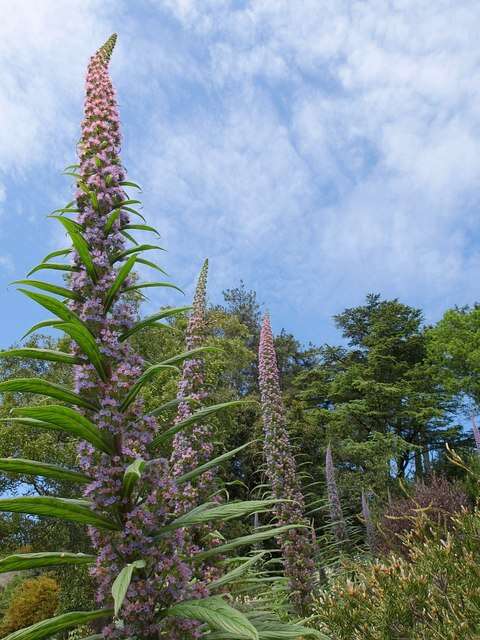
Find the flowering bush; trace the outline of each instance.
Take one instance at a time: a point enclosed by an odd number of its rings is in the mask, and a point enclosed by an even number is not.
[[[449,518],[449,532],[445,533],[441,526],[435,526],[426,541],[423,531],[425,524],[418,521],[411,533],[403,539],[406,557],[391,554],[384,559],[371,562],[350,561],[342,566],[342,572],[321,595],[314,607],[319,628],[339,640],[465,640],[477,638],[480,630],[478,614],[480,603],[480,566],[477,559],[480,553],[480,512],[460,514]]]

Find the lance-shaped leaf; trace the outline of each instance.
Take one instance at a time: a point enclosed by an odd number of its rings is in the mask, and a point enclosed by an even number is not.
[[[99,528],[111,530],[120,530],[120,525],[108,517],[93,510],[93,504],[87,500],[71,499],[48,496],[26,496],[12,498],[0,498],[0,512],[13,512],[39,516],[52,517],[94,526]]]
[[[46,309],[65,322],[70,322],[86,326],[76,314],[72,311],[62,302],[47,295],[34,292],[20,288],[19,291],[42,306]]]
[[[115,279],[108,291],[105,298],[105,302],[104,306],[105,312],[108,312],[123,284],[129,275],[136,261],[136,256],[132,256],[119,270]]]
[[[198,620],[207,624],[211,630],[216,630],[234,634],[234,638],[245,640],[259,640],[258,632],[245,615],[232,607],[219,596],[214,596],[206,598],[181,602],[168,609],[166,613],[169,616]]]
[[[222,587],[229,583],[237,580],[248,571],[248,569],[261,559],[265,555],[266,551],[263,551],[250,558],[241,564],[230,571],[224,574],[217,579],[209,583],[209,589],[217,589]]]
[[[116,204],[114,208],[116,209],[119,208],[124,208],[128,205],[135,204],[142,204],[140,200],[132,199],[127,199]]]
[[[201,510],[195,509],[184,514],[173,520],[170,524],[160,528],[160,535],[166,532],[179,528],[187,527],[208,522],[220,521],[224,521],[241,517],[248,514],[267,510],[274,505],[285,500],[268,499],[266,500],[254,500],[234,502],[218,505]]]
[[[195,554],[195,559],[202,560],[218,554],[223,555],[231,550],[245,546],[253,545],[263,541],[269,539],[279,536],[294,528],[298,528],[306,525],[286,525],[264,529],[253,534],[238,537],[223,544],[207,550]]]
[[[59,216],[51,216],[60,221],[67,231],[72,241],[73,245],[84,265],[86,270],[93,282],[97,282],[97,272],[90,253],[88,243],[80,232],[79,225],[70,219]]]
[[[139,217],[144,222],[146,222],[146,220],[144,216],[141,213],[134,209],[128,206],[125,206],[121,208],[124,210]]]
[[[54,328],[61,330],[68,334],[77,344],[78,346],[87,357],[103,381],[107,381],[107,375],[106,366],[102,355],[95,339],[89,330],[84,325],[77,323],[66,322],[54,325]]]
[[[112,436],[108,433],[100,430],[89,420],[86,417],[69,407],[58,405],[40,405],[29,407],[19,407],[12,409],[12,414],[21,417],[21,419],[33,420],[33,423],[29,422],[26,424],[43,428],[66,431],[79,438],[88,441],[101,451],[112,454],[113,452]]]
[[[123,181],[118,184],[121,186],[126,186],[138,189],[140,191],[142,191],[141,187],[136,183],[131,181]]]
[[[230,459],[248,446],[253,442],[247,442],[247,443],[239,447],[210,460],[206,463],[197,467],[189,472],[176,478],[177,485],[192,480],[201,475],[210,469]]]
[[[25,339],[27,336],[39,330],[40,329],[50,327],[54,327],[54,326],[62,323],[62,321],[60,320],[52,319],[50,320],[42,321],[34,325],[22,336],[21,340]]]
[[[167,370],[171,370],[178,371],[178,368],[172,365],[159,363],[161,364],[153,365],[143,372],[136,382],[131,388],[120,405],[119,410],[123,412],[126,410],[135,399],[142,388],[153,376],[162,371]]]
[[[163,269],[156,264],[150,261],[143,258],[137,258],[137,263],[140,263],[152,268],[160,272],[169,278],[169,274]]]
[[[34,378],[18,378],[0,382],[0,393],[5,392],[21,392],[42,395],[60,400],[66,403],[80,406],[95,411],[98,407],[85,398],[73,392],[65,387],[45,380]]]
[[[135,485],[140,479],[143,471],[147,463],[142,459],[140,458],[135,460],[127,467],[124,473],[123,481],[122,486],[122,495],[125,497],[129,497],[131,494]]]
[[[136,246],[138,247],[139,246],[139,242],[129,233],[123,228],[120,231],[121,234]]]
[[[50,566],[54,566],[76,564],[92,564],[95,560],[95,556],[82,553],[56,552],[40,552],[36,553],[13,554],[0,560],[0,573],[35,569]]]
[[[69,264],[57,263],[41,263],[32,269],[27,275],[30,276],[37,272],[41,270],[52,270],[72,272],[79,271],[79,268]]]
[[[65,630],[78,626],[85,625],[97,619],[101,618],[110,617],[113,613],[112,608],[92,611],[80,611],[67,613],[51,618],[42,621],[30,626],[18,630],[4,637],[4,640],[40,640],[44,638],[50,637]]]
[[[5,358],[16,357],[43,360],[55,362],[60,362],[68,364],[80,364],[84,362],[81,358],[72,354],[48,349],[32,348],[18,348],[4,351],[0,351],[0,358]]]
[[[165,249],[157,245],[142,244],[129,249],[122,252],[113,257],[112,264],[113,264],[126,258],[132,254],[146,251],[151,250],[160,250],[165,251]]]
[[[166,402],[148,413],[148,415],[157,416],[166,411],[170,409],[175,408],[180,404],[184,403],[187,404],[199,404],[199,400],[195,398],[191,397],[187,397],[183,398],[176,398]]]
[[[164,432],[158,434],[153,440],[150,446],[153,450],[160,445],[166,440],[182,429],[197,423],[220,411],[237,406],[248,404],[255,401],[238,400],[209,406],[198,411],[183,420],[178,422]]]
[[[143,283],[132,285],[126,288],[125,291],[138,291],[145,288],[159,287],[170,288],[174,289],[178,291],[184,295],[184,291],[177,286],[171,283],[163,281],[158,281],[156,282],[151,282]]]
[[[116,209],[110,214],[109,215],[106,222],[104,230],[106,234],[110,233],[116,220],[120,217],[121,213],[121,209]]]
[[[29,475],[53,478],[62,481],[68,481],[78,483],[87,483],[91,482],[91,478],[77,471],[52,464],[39,462],[31,460],[16,458],[0,458],[0,470],[9,473],[17,473]]]
[[[21,284],[31,286],[39,289],[45,291],[58,295],[62,296],[64,298],[74,299],[78,299],[78,295],[74,292],[64,287],[41,281],[35,280],[24,280],[26,279],[14,281],[12,284]]]
[[[123,341],[132,335],[145,328],[157,322],[162,319],[170,317],[184,313],[192,308],[189,306],[185,306],[183,307],[171,308],[165,309],[142,320],[137,323],[129,330],[121,335],[119,339],[121,341]],[[137,262],[139,261],[137,258]]]
[[[159,237],[161,237],[158,231],[153,227],[149,225],[143,224],[128,224],[121,228],[126,229],[135,230],[146,231],[151,232],[155,234]]]
[[[135,570],[144,568],[146,564],[144,560],[137,560],[132,563],[126,565],[120,572],[115,579],[112,585],[112,594],[114,601],[114,615],[117,617],[124,600],[134,572]]]
[[[47,262],[52,259],[52,258],[61,256],[65,256],[71,253],[71,248],[66,248],[64,249],[56,250],[48,254],[43,258],[42,262]]]

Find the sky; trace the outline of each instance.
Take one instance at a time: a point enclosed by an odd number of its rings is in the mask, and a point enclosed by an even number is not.
[[[221,303],[223,289],[237,286],[241,278],[271,313],[274,330],[284,328],[306,342],[322,343],[340,340],[331,316],[362,302],[369,291],[422,308],[429,323],[437,320],[448,307],[478,301],[479,260],[480,96],[479,2],[467,0],[135,0],[17,0],[0,2],[0,107],[0,347],[17,341],[29,326],[47,316],[8,284],[22,277],[50,251],[67,246],[60,227],[45,216],[71,199],[73,179],[61,175],[64,167],[74,162],[83,106],[84,75],[89,56],[115,31],[119,37],[110,70],[118,93],[124,139],[122,157],[130,178],[142,185],[143,215],[159,229],[166,252],[153,255],[191,299],[195,280],[205,256],[210,260],[209,299]],[[144,312],[150,313],[163,304],[185,304],[182,295],[160,291],[152,294]]]

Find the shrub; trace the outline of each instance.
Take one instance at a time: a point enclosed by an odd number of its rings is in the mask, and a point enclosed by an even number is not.
[[[344,572],[332,581],[329,587],[320,596],[315,605],[317,619],[322,631],[339,640],[466,640],[477,638],[480,631],[479,613],[480,607],[480,515],[478,511],[474,513],[465,512],[450,519],[449,531],[445,534],[440,526],[431,529],[428,541],[417,528],[422,527],[418,520],[415,529],[403,538],[403,543],[408,552],[408,558],[391,554],[385,559],[367,563],[358,561],[343,565]]]
[[[52,616],[57,609],[59,597],[59,588],[57,582],[49,576],[44,575],[34,578],[25,580],[17,587],[12,595],[11,600],[0,627],[0,633],[2,637],[16,630],[30,625]]]
[[[418,518],[423,518],[425,521],[448,529],[451,522],[451,516],[459,512],[469,505],[469,499],[460,485],[451,483],[441,476],[432,476],[427,483],[422,481],[415,484],[411,495],[392,501],[385,511],[379,523],[380,535],[377,543],[379,552],[387,553],[392,551],[403,555],[407,553],[401,539],[403,535],[409,532],[414,528]]]

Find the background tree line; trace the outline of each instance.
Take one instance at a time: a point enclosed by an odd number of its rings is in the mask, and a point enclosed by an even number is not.
[[[324,476],[326,447],[331,444],[343,508],[348,520],[358,525],[362,490],[368,492],[377,511],[402,491],[402,482],[425,479],[438,472],[452,479],[461,473],[446,457],[446,443],[458,452],[468,454],[475,446],[467,423],[480,401],[480,307],[450,309],[434,327],[425,325],[422,310],[370,293],[362,305],[344,310],[333,318],[341,338],[340,345],[302,345],[295,336],[283,330],[274,338],[291,436],[295,446],[298,463],[308,481],[310,503],[320,505],[309,513],[319,528],[328,522]],[[214,403],[240,398],[258,400],[257,357],[262,307],[255,292],[241,285],[223,292],[224,303],[208,308],[208,343],[221,348],[206,356],[206,368],[209,402]],[[224,471],[226,492],[241,499],[262,491],[261,415],[257,404],[251,404],[215,417],[215,443],[219,454],[255,439],[254,452],[238,456]],[[1,407],[0,449],[3,457],[14,456],[48,462],[54,449],[57,459],[69,466],[75,465],[77,443],[63,432],[36,432],[9,418],[10,409],[22,402],[36,402],[40,400],[5,393]],[[88,539],[77,525],[15,515],[0,515],[1,554],[5,555],[20,548],[88,551]],[[169,330],[152,327],[137,335],[136,347],[149,362],[181,351],[185,340],[186,318],[172,320]],[[85,587],[87,575],[83,568],[66,568],[56,572],[60,587],[60,608],[67,609],[88,607],[93,593]],[[0,378],[33,376],[40,373],[52,381],[69,385],[70,370],[63,364],[1,359]],[[69,486],[54,481],[1,474],[0,491],[4,494],[26,493],[69,496]],[[176,378],[154,380],[144,392],[147,408],[175,395]],[[33,337],[30,344],[55,345],[51,337]]]

